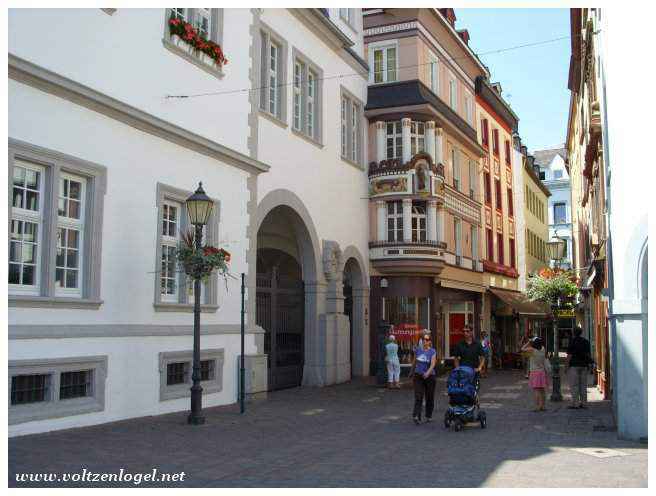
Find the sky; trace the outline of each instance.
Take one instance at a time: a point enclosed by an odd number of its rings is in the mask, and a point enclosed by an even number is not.
[[[536,46],[525,47],[494,54],[483,54],[496,50],[570,36],[569,9],[472,9],[456,8],[456,29],[468,29],[470,36],[469,44],[490,71],[490,82],[501,82],[502,95],[519,118],[519,134],[530,152],[562,145],[565,140],[570,94],[567,86],[570,52],[570,38]]]

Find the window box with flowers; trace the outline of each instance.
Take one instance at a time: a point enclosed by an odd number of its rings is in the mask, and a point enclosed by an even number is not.
[[[219,78],[223,77],[223,68],[228,62],[220,43],[219,35],[222,9],[170,9],[168,13],[163,43],[165,47],[184,58],[195,65]]]

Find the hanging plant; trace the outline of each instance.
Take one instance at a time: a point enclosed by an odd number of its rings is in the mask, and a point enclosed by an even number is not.
[[[229,264],[231,257],[230,253],[223,249],[208,245],[203,246],[199,249],[195,249],[194,236],[193,231],[189,230],[180,237],[182,238],[176,251],[176,257],[178,262],[186,274],[193,279],[199,279],[206,282],[215,270],[225,279],[229,275]]]
[[[528,275],[526,294],[530,301],[538,301],[553,305],[560,299],[561,302],[570,302],[579,293],[579,281],[574,272],[561,269],[557,269],[543,268],[536,274]]]
[[[227,65],[228,61],[223,52],[221,46],[210,40],[205,39],[203,36],[199,35],[197,31],[192,24],[177,18],[172,15],[169,21],[169,31],[171,36],[177,36],[183,41],[199,52],[203,53],[209,57],[219,66]]]

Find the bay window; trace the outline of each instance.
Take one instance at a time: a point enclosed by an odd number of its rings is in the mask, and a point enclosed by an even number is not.
[[[397,80],[397,52],[395,44],[394,46],[378,47],[371,48],[372,52],[373,79],[373,83],[382,83],[393,82]]]
[[[401,242],[404,240],[403,235],[403,214],[402,201],[391,201],[387,203],[387,230],[388,234],[387,238],[388,242]]]
[[[387,159],[402,159],[402,128],[401,121],[396,121],[394,122],[387,122],[386,127],[386,143],[387,154],[386,152]]]
[[[412,242],[426,242],[426,202],[413,201],[411,218],[412,226]]]
[[[425,150],[425,126],[424,122],[412,121],[411,124],[411,157]]]

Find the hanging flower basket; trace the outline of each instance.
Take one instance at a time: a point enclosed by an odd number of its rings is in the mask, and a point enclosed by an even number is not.
[[[194,236],[192,232],[187,232],[182,236],[182,240],[176,252],[176,258],[186,275],[194,279],[199,279],[205,282],[215,270],[222,276],[226,277],[229,271],[230,253],[223,249],[212,246],[206,245],[197,250],[194,245]]]
[[[554,306],[559,300],[562,305],[573,301],[579,291],[579,281],[574,272],[560,269],[543,268],[536,274],[529,275],[527,282],[527,287],[526,294],[530,301],[540,301]]]

